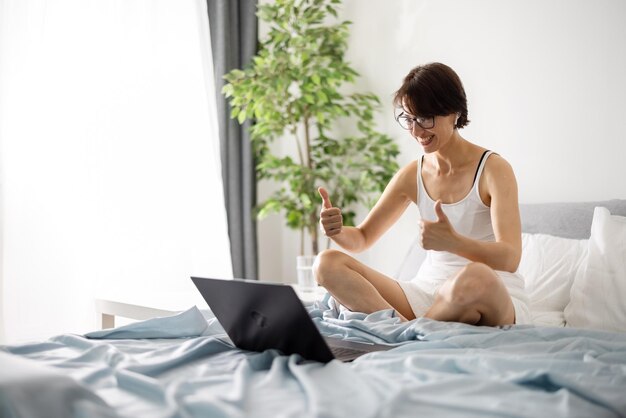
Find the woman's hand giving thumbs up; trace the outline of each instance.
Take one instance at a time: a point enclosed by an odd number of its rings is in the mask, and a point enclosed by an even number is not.
[[[327,237],[332,237],[342,233],[343,221],[340,209],[332,206],[328,192],[323,187],[319,187],[318,191],[322,199],[322,206],[320,214],[320,228]]]

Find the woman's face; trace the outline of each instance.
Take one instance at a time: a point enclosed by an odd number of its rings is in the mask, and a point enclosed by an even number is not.
[[[427,119],[420,118],[419,115],[414,115],[406,112],[408,119],[415,118],[411,125],[409,130],[411,134],[418,142],[422,147],[425,153],[431,153],[439,150],[449,142],[455,131],[454,125],[456,120],[456,114],[452,114],[444,116],[438,116],[434,117],[434,125]],[[424,121],[427,123],[417,123],[415,120],[420,121]]]

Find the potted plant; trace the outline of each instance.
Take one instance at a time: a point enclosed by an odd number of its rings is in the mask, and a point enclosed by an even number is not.
[[[300,231],[300,255],[305,253],[305,235],[309,236],[312,255],[318,254],[318,216],[322,204],[316,187],[325,186],[334,205],[341,208],[345,225],[354,225],[355,209],[359,205],[371,206],[397,169],[398,148],[391,138],[375,129],[373,117],[380,100],[372,93],[344,93],[345,86],[353,82],[358,75],[345,59],[350,22],[328,23],[336,15],[340,0],[278,0],[258,7],[258,18],[268,24],[268,34],[260,40],[259,50],[250,66],[232,71],[225,76],[227,82],[222,91],[231,104],[231,117],[242,123],[248,119],[253,121],[251,132],[258,179],[278,181],[277,190],[256,208],[259,220],[272,212],[284,212],[287,227]],[[295,143],[293,155],[277,155],[270,144],[277,140]]]

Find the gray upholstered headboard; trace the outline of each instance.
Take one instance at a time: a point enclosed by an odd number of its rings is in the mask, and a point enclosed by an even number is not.
[[[588,202],[574,202],[527,204],[520,205],[520,213],[522,224],[522,233],[539,233],[574,239],[589,239],[594,209],[597,205],[605,207],[614,215],[626,216],[626,199],[615,199],[606,201]],[[425,251],[420,247],[418,237],[412,243],[395,277],[400,280],[408,280],[414,277],[425,256]]]
[[[520,205],[520,212],[522,224],[522,232],[529,233],[540,233],[567,238],[578,239],[587,239],[590,237],[591,225],[593,217],[594,208],[598,206],[602,206],[607,208],[614,215],[626,216],[626,200],[615,199],[606,201],[586,202],[549,203],[533,204],[524,204]]]

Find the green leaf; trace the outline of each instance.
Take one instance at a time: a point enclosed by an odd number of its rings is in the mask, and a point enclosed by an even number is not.
[[[297,211],[289,211],[287,215],[287,225],[293,228],[300,228],[302,225],[302,221],[303,217],[301,212]]]
[[[311,200],[307,194],[301,194],[300,197],[300,199],[304,207],[311,207],[312,205],[312,204]]]
[[[316,92],[318,98],[321,103],[327,103],[329,100],[325,93],[321,90],[320,90]]]

